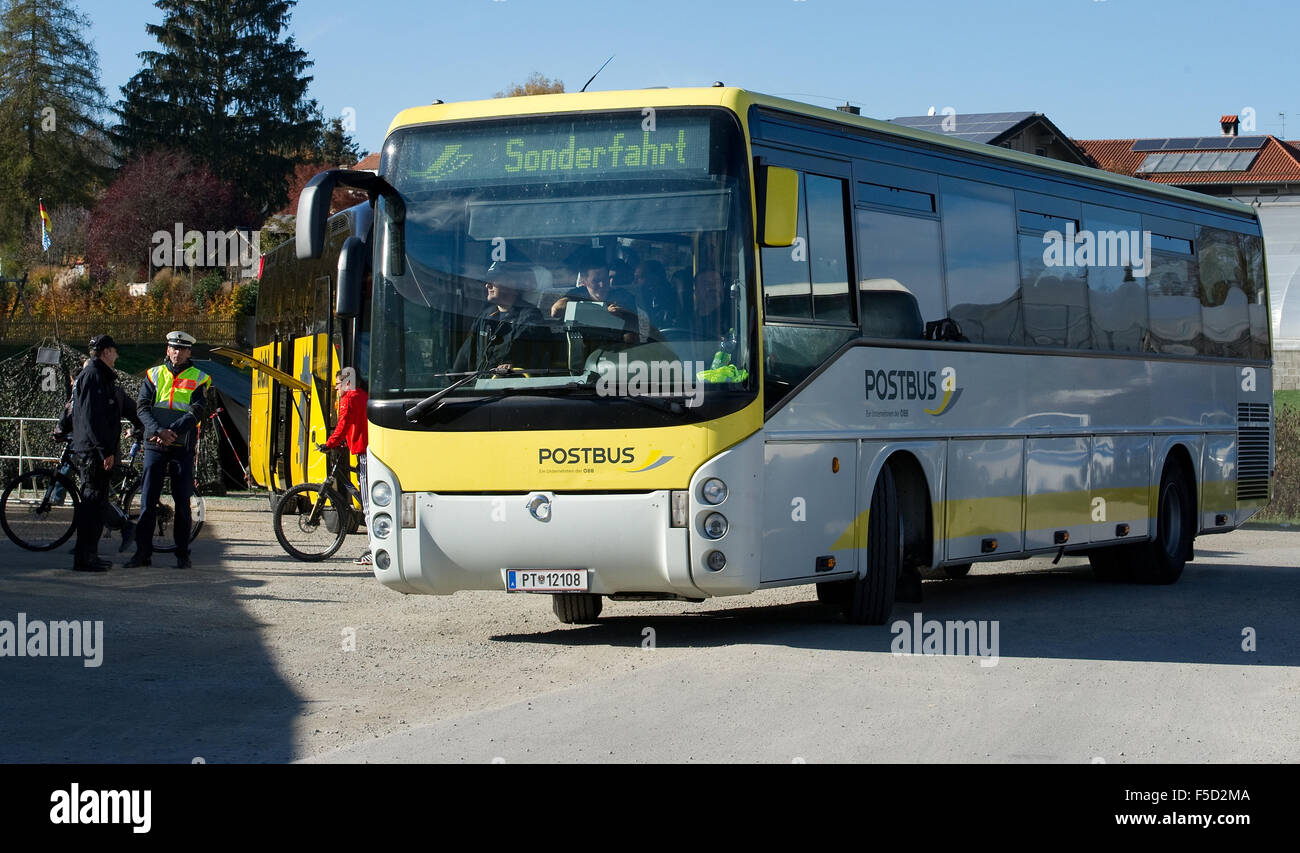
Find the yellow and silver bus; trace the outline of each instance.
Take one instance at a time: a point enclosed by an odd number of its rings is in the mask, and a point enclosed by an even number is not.
[[[334,377],[342,366],[356,366],[364,376],[369,312],[362,311],[351,320],[341,320],[336,313],[338,260],[344,243],[350,237],[369,240],[373,213],[366,203],[333,214],[325,225],[325,244],[318,258],[298,260],[292,239],[262,255],[252,356],[224,348],[218,353],[252,369],[252,391],[250,407],[249,474],[254,483],[277,495],[302,482],[320,482],[327,476],[327,460],[314,446],[325,439],[335,424]]]
[[[344,246],[339,300],[354,317],[364,263],[374,265],[370,354],[370,534],[378,580],[403,594],[488,590],[550,593],[562,622],[595,620],[605,599],[700,599],[808,583],[859,623],[884,623],[896,598],[916,600],[922,567],[962,574],[975,562],[1039,555],[1086,554],[1101,579],[1171,584],[1192,557],[1195,536],[1234,530],[1270,499],[1273,470],[1270,343],[1262,241],[1255,211],[1236,203],[729,87],[538,96],[418,107],[397,115],[384,142],[379,174],[333,171],[316,176],[299,203],[297,254],[313,258],[323,252],[328,196],[338,183],[366,189],[374,205],[374,239]]]

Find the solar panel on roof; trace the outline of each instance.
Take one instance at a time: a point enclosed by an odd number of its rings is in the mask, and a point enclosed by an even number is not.
[[[1211,171],[1222,171],[1227,170],[1230,164],[1236,158],[1236,153],[1229,151],[1225,151],[1216,153],[1216,157],[1210,168]]]
[[[1233,140],[1229,147],[1233,149],[1258,149],[1263,147],[1267,140],[1266,136],[1254,136],[1252,137],[1238,137]]]
[[[1147,173],[1155,171],[1155,167],[1164,155],[1160,153],[1154,153],[1146,156],[1136,171],[1140,173]]]
[[[1258,151],[1245,151],[1237,154],[1233,162],[1230,166],[1230,170],[1245,170],[1249,168],[1253,161],[1258,155]]]
[[[1199,150],[1211,150],[1224,149],[1228,148],[1234,137],[1221,137],[1206,137],[1199,139],[1196,148]]]
[[[1178,149],[1183,150],[1188,149],[1192,149],[1196,146],[1197,138],[1170,138],[1166,145],[1166,149]]]
[[[1140,139],[1135,141],[1131,149],[1132,152],[1157,151],[1162,149],[1166,140],[1162,139]]]

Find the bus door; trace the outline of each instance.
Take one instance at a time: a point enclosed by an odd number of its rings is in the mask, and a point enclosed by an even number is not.
[[[802,578],[835,576],[857,571],[859,540],[857,521],[861,500],[857,487],[861,407],[830,380],[806,386],[798,398],[768,396],[769,405],[781,409],[780,426],[765,445],[763,529],[761,581],[767,583]],[[754,148],[761,163],[795,170],[799,176],[797,237],[793,246],[763,248],[761,259],[764,313],[765,381],[788,392],[824,365],[843,344],[858,334],[851,232],[851,163],[761,147]],[[824,437],[781,439],[782,429],[833,433]]]

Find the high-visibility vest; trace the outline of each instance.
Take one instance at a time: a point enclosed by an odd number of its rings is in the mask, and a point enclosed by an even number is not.
[[[197,389],[211,384],[211,377],[192,365],[180,373],[174,375],[165,364],[148,369],[147,375],[155,387],[155,397],[152,407],[187,412],[191,409],[192,396]]]

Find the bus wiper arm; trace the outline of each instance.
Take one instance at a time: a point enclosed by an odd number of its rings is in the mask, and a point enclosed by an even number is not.
[[[437,409],[446,395],[476,379],[491,376],[508,376],[511,372],[510,368],[493,367],[471,372],[447,387],[422,400],[404,413],[410,422],[418,422],[421,418]]]
[[[685,410],[684,401],[692,398],[688,396],[672,397],[665,397],[646,395],[627,394],[617,396],[618,399],[624,399],[646,407],[675,414],[683,414]],[[566,387],[579,387],[595,391],[595,384],[599,377],[595,371],[589,371],[585,379],[580,383],[574,383]]]

